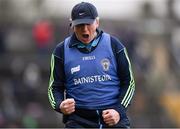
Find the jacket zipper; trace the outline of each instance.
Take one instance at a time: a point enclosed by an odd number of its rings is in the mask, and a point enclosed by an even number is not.
[[[102,129],[101,117],[99,111],[100,110],[96,110],[98,117],[99,115],[99,120],[98,125],[99,123],[99,129]]]

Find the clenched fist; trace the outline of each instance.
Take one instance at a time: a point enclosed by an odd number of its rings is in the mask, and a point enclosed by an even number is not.
[[[102,113],[102,116],[104,121],[108,126],[112,126],[118,123],[120,119],[120,115],[119,114],[116,110],[112,109],[107,109],[108,110],[104,110]]]
[[[67,99],[61,102],[60,106],[59,106],[62,113],[66,115],[73,113],[75,110],[75,102],[73,98],[69,98],[71,99]]]

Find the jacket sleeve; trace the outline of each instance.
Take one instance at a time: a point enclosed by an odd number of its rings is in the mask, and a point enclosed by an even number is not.
[[[134,94],[135,88],[135,83],[132,70],[131,65],[127,52],[126,48],[124,48],[117,53],[118,68],[118,72],[120,80],[121,86],[120,99],[121,105],[125,107],[126,108],[127,108],[131,101]]]
[[[112,37],[111,40],[113,52],[115,56],[117,63],[117,73],[120,79],[120,87],[121,89],[119,97],[119,106],[115,109],[120,113],[121,117],[122,117],[126,115],[126,111],[128,106],[129,106],[134,94],[135,90],[135,83],[134,79],[131,65],[126,48],[121,44],[119,40],[114,37]]]
[[[63,45],[61,44],[57,46],[52,54],[51,59],[51,60],[50,77],[48,91],[48,95],[49,101],[53,109],[59,112],[61,112],[59,108],[60,103],[64,100],[64,87],[65,79],[63,57]]]

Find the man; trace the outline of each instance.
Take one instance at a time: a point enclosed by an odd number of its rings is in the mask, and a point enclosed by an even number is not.
[[[71,36],[67,37],[64,41],[57,45],[52,55],[51,62],[51,73],[48,93],[50,102],[53,108],[64,115],[64,121],[66,128],[102,128],[106,127],[129,128],[129,121],[126,115],[127,106],[129,105],[134,93],[135,85],[131,69],[131,65],[125,48],[118,39],[98,29],[99,25],[99,20],[97,11],[95,6],[86,2],[81,2],[73,7],[71,14],[71,25],[74,32]]]

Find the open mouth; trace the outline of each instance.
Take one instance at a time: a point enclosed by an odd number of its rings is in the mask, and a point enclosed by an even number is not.
[[[89,34],[83,34],[82,37],[85,38],[89,38]]]

